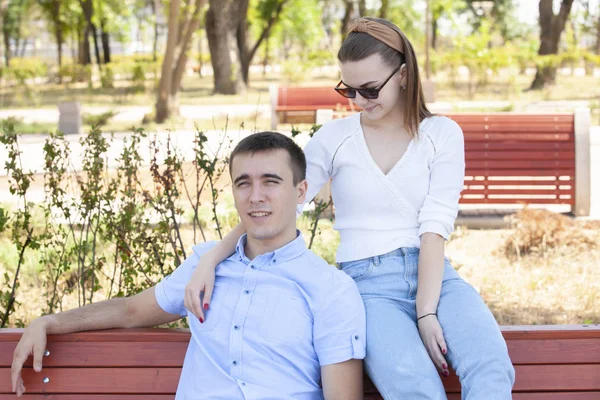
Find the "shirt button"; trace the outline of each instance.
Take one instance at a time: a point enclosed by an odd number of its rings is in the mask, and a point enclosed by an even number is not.
[[[241,328],[237,325],[235,325],[234,328],[235,330],[239,330]]]
[[[241,383],[242,386],[246,386],[246,383],[244,382]]]
[[[357,335],[355,335],[354,338],[355,340],[359,340],[359,336]]]
[[[233,365],[237,365],[237,361],[234,360],[232,363]]]
[[[250,291],[249,290],[245,290],[244,293],[248,295],[249,293],[250,295]]]
[[[276,259],[273,259],[272,262],[273,264],[277,262]]]
[[[255,269],[257,268],[253,265],[251,265],[251,269]]]

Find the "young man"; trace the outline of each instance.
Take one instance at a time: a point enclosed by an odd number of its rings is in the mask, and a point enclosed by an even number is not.
[[[191,337],[175,399],[335,399],[346,400],[362,398],[362,360],[365,354],[365,315],[363,303],[354,282],[342,272],[329,265],[306,248],[302,236],[296,228],[296,206],[303,203],[307,187],[305,179],[306,162],[302,150],[289,138],[276,132],[262,132],[250,136],[241,141],[231,154],[230,171],[236,208],[247,233],[240,238],[235,253],[218,265],[210,309],[205,312],[206,321],[190,316]],[[13,390],[20,396],[25,392],[20,370],[27,358],[33,354],[35,371],[40,371],[47,335],[99,329],[145,327],[169,323],[189,314],[184,305],[184,289],[199,260],[215,243],[204,243],[193,247],[194,252],[176,270],[157,285],[133,297],[113,299],[34,320],[25,331],[15,350],[12,371]]]

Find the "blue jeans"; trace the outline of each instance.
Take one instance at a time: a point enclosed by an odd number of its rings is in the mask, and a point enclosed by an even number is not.
[[[365,362],[366,371],[385,400],[447,399],[441,379],[420,338],[416,322],[416,301],[419,248],[400,248],[389,253],[361,260],[341,263],[340,268],[355,280],[365,305],[367,320],[367,352]],[[462,399],[474,400],[491,399],[512,399],[511,393],[515,375],[505,342],[495,319],[474,288],[462,279],[446,259],[440,299],[437,312],[448,350],[446,358],[460,379],[462,390]]]

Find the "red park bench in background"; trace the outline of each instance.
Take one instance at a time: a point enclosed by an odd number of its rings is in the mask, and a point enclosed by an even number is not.
[[[87,332],[49,337],[43,370],[39,374],[33,371],[31,357],[23,369],[23,377],[27,392],[23,400],[173,400],[190,335],[187,330],[150,328],[144,329],[114,330]],[[502,328],[516,372],[516,380],[513,393],[516,400],[600,400],[600,325],[564,325],[560,326],[506,326]],[[22,333],[22,329],[0,329],[0,400],[17,399],[11,392],[10,368],[13,352]],[[457,377],[453,374],[443,381],[450,400],[460,400],[460,386]],[[365,399],[372,400],[381,399],[373,385],[365,375]]]
[[[578,216],[588,216],[590,211],[590,109],[579,109],[572,113],[536,114],[505,112],[483,113],[442,113],[457,122],[465,134],[465,148],[466,170],[465,186],[460,199],[460,204],[479,205],[534,204],[567,206],[572,214]],[[322,123],[330,119],[345,116],[357,111],[350,101],[336,93],[331,87],[271,87],[272,129],[277,129],[277,123]]]

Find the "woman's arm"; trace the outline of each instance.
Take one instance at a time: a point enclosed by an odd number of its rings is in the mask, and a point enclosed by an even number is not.
[[[245,229],[241,223],[238,223],[219,243],[202,256],[196,267],[194,272],[185,289],[185,294],[184,303],[185,307],[203,323],[205,319],[203,310],[208,310],[210,303],[214,286],[215,278],[215,270],[217,265],[234,253],[235,249],[240,237],[245,233]],[[200,294],[204,292],[203,304],[200,304]]]
[[[449,375],[447,364],[444,355],[448,350],[443,335],[443,331],[437,317],[437,309],[440,297],[444,268],[444,253],[445,239],[437,234],[426,232],[421,237],[421,244],[418,267],[418,287],[416,299],[416,309],[418,329],[424,344],[432,360],[445,376]]]

